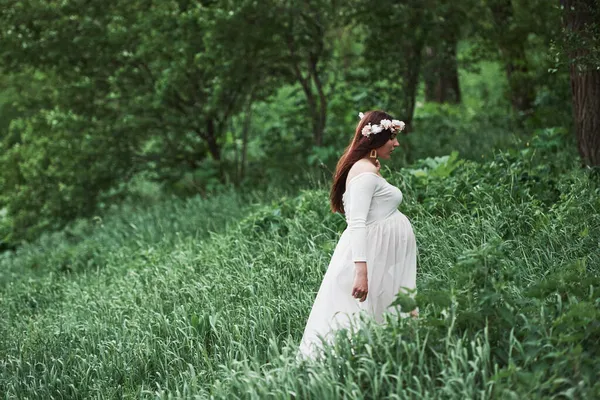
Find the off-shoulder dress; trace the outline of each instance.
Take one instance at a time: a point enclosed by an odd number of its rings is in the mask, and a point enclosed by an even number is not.
[[[397,209],[403,198],[402,192],[375,172],[363,172],[348,180],[343,198],[347,227],[342,234],[337,244],[319,289],[308,319],[298,352],[299,357],[314,357],[320,353],[321,337],[328,341],[334,329],[348,327],[353,319],[361,312],[365,312],[379,323],[383,322],[383,312],[400,313],[399,307],[390,307],[398,292],[407,289],[416,290],[416,280],[417,245],[411,224],[406,216]],[[351,295],[356,261],[367,261],[368,289],[367,299],[362,303]]]

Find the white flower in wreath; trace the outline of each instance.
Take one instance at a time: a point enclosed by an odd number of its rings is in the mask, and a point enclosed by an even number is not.
[[[392,120],[391,123],[394,129],[400,130],[400,131],[404,130],[405,126],[405,124],[403,121],[397,120]]]
[[[364,126],[361,132],[362,132],[362,135],[368,137],[372,132],[372,127],[370,123],[369,124]]]
[[[392,126],[392,121],[391,121],[387,119],[384,119],[380,121],[380,126],[384,127],[382,128],[385,129],[390,129]]]
[[[383,128],[379,125],[373,125],[371,130],[373,134],[377,134],[383,131]]]

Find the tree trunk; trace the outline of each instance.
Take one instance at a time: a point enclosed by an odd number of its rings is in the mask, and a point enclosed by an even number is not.
[[[404,120],[406,127],[403,134],[408,134],[412,129],[412,121],[414,114],[417,90],[422,64],[422,56],[424,44],[424,36],[419,40],[413,41],[411,46],[406,49],[405,53],[407,56],[407,65],[403,72],[403,90],[404,106],[403,108],[406,112]]]
[[[219,144],[217,142],[214,120],[211,118],[207,120],[207,129],[206,140],[208,145],[209,151],[211,155],[215,161],[220,161],[221,157],[220,148]]]
[[[292,71],[296,79],[300,83],[306,97],[312,122],[312,133],[314,143],[318,146],[322,146],[323,135],[325,124],[327,101],[323,90],[323,86],[319,76],[317,67],[323,52],[323,32],[319,20],[315,21],[311,21],[317,29],[315,46],[304,59],[300,57],[296,49],[297,44],[295,39],[290,33],[286,37],[286,43],[292,59]],[[301,65],[305,59],[308,70],[306,74],[302,74]],[[313,93],[313,82],[316,87],[317,93]],[[310,2],[306,2],[306,7]]]
[[[306,96],[312,123],[312,132],[314,142],[318,147],[319,143],[320,122],[319,113],[319,108],[316,100],[309,83],[307,87],[309,87],[305,91],[305,96]]]
[[[414,115],[416,95],[417,88],[418,84],[418,80],[419,68],[415,66],[414,68],[409,68],[409,70],[405,76],[405,86],[404,90],[405,96],[405,101],[406,117],[404,121],[406,125],[406,129],[404,130],[404,134],[408,134],[412,129],[412,120]]]
[[[252,112],[252,96],[246,108],[242,132],[242,141],[241,162],[240,177],[240,181],[244,179],[246,171],[247,154],[248,140],[249,132],[251,124]]]
[[[590,51],[584,47],[569,52],[569,57],[571,64],[570,69],[575,131],[579,152],[585,165],[599,167],[600,163],[600,71],[585,64],[578,59],[587,55]],[[586,34],[584,30],[586,25],[595,23],[594,15],[600,14],[598,3],[594,0],[567,0],[564,7],[565,13],[564,23],[567,31],[577,36],[582,35],[577,38],[583,42]]]
[[[526,58],[525,50],[522,41],[510,48],[501,46],[500,50],[505,60],[505,69],[510,89],[510,98],[512,107],[515,111],[528,112],[532,110],[535,97],[535,90],[529,74],[529,70]]]
[[[532,108],[533,102],[535,98],[535,89],[532,81],[529,75],[529,70],[525,52],[524,43],[527,39],[527,32],[520,30],[511,31],[506,29],[509,27],[514,14],[511,0],[496,0],[491,2],[490,7],[494,22],[499,50],[509,85],[509,95],[512,106],[515,111],[522,112],[529,112]]]
[[[441,102],[455,103],[457,104],[461,102],[461,94],[459,80],[457,60],[457,37],[451,37],[446,44],[446,53],[444,59],[444,65],[440,72],[440,82],[438,91]]]
[[[435,47],[428,46],[425,50],[425,55],[428,67],[425,73],[425,101],[429,102],[446,103],[461,103],[461,97],[456,56],[456,52],[457,40],[451,38],[443,42],[441,51],[437,51]]]
[[[316,87],[319,101],[319,106],[317,110],[316,121],[317,121],[316,128],[314,134],[315,144],[320,147],[323,143],[323,139],[324,131],[326,123],[327,109],[327,99],[323,89],[323,86],[315,65],[312,76]]]
[[[573,105],[575,129],[578,145],[579,152],[583,160],[586,165],[600,167],[600,71],[594,71],[578,72],[576,66],[571,66],[571,84],[573,99]]]
[[[437,69],[434,65],[436,58],[436,49],[431,46],[426,46],[424,50],[424,54],[425,62],[427,67],[424,70],[423,79],[424,77],[425,91],[425,102],[437,102],[436,93]]]
[[[230,131],[232,135],[232,144],[234,156],[233,170],[234,180],[234,184],[238,187],[240,180],[240,158],[241,158],[237,143],[237,134],[235,126],[234,128],[233,120],[230,119],[228,122]]]
[[[321,120],[320,116],[319,107],[311,86],[312,84],[310,77],[305,78],[302,74],[298,65],[296,64],[294,67],[294,72],[296,77],[302,88],[306,98],[310,115],[311,116],[313,140],[317,146],[320,146],[320,139],[322,130],[320,126],[320,122]]]

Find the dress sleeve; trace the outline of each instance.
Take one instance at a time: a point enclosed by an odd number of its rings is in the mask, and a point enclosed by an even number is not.
[[[377,185],[377,175],[370,173],[361,173],[354,178],[348,188],[350,201],[346,212],[348,216],[348,230],[351,236],[352,254],[352,258],[354,262],[363,261],[367,262],[366,251],[367,244],[366,225],[367,217],[372,199]]]

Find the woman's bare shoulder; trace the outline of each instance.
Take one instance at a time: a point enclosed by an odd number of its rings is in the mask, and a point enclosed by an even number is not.
[[[362,173],[368,172],[376,174],[378,173],[378,169],[374,164],[367,160],[361,159],[356,162],[350,169],[348,175],[347,181],[351,180],[354,177]]]

